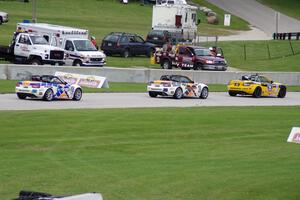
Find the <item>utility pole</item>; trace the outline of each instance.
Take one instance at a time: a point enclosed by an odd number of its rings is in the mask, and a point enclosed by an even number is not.
[[[279,22],[280,14],[281,13],[277,12],[275,14],[275,28],[276,30],[275,31],[277,35],[279,27]]]
[[[37,0],[32,0],[32,22],[35,23],[37,22],[36,7],[37,6],[36,3]]]

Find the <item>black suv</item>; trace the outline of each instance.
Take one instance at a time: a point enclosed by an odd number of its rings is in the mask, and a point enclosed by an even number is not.
[[[160,47],[167,43],[172,42],[171,39],[171,33],[167,31],[163,30],[151,30],[148,34],[146,40],[148,42],[155,44]]]
[[[103,39],[101,46],[102,51],[103,50],[106,55],[119,54],[124,57],[127,57],[137,55],[145,55],[149,57],[150,57],[155,50],[155,45],[144,41],[143,38],[138,35],[129,33],[112,32]]]

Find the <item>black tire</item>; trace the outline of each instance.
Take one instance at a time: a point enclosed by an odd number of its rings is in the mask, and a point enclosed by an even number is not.
[[[103,53],[107,56],[111,56],[112,54],[106,51]]]
[[[183,96],[183,92],[181,88],[177,88],[175,91],[174,96],[173,94],[173,98],[177,99],[181,99]]]
[[[2,25],[3,21],[2,17],[0,17],[0,25]]]
[[[123,55],[124,58],[126,58],[130,57],[131,53],[130,55],[130,50],[129,49],[125,49],[122,55]]]
[[[260,87],[256,87],[256,88],[253,93],[252,96],[255,98],[260,98],[261,97],[262,89]]]
[[[208,95],[209,95],[209,91],[207,87],[204,87],[201,92],[200,97],[202,99],[207,99]]]
[[[74,60],[73,65],[74,66],[82,66],[82,61],[80,60]]]
[[[155,92],[149,91],[149,96],[154,98],[158,96],[159,95]]]
[[[237,94],[237,93],[232,91],[228,91],[229,95],[232,96],[236,96]]]
[[[286,87],[284,86],[280,86],[280,89],[278,93],[278,97],[280,98],[284,98],[286,95]]]
[[[172,69],[172,66],[169,60],[168,59],[164,59],[161,64],[162,69]]]
[[[42,65],[42,63],[41,59],[37,58],[34,58],[30,60],[29,63],[31,65]]]
[[[192,68],[195,70],[202,70],[202,68],[203,68],[201,63],[195,63],[194,67]]]
[[[75,91],[72,99],[75,101],[80,101],[82,97],[82,90],[79,88],[78,87]]]
[[[51,101],[53,98],[53,93],[52,89],[48,89],[45,93],[43,97],[43,100],[47,101]]]
[[[17,93],[18,98],[21,99],[26,99],[27,95],[28,94],[21,93]]]

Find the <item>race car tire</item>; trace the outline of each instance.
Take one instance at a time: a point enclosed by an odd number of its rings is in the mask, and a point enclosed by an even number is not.
[[[130,50],[129,49],[125,49],[123,53],[123,57],[126,58],[130,57],[131,53],[130,55]]]
[[[228,92],[230,96],[236,96],[238,94],[236,92],[230,91]]]
[[[75,101],[80,101],[82,97],[82,90],[79,88],[78,87],[75,91],[72,99]]]
[[[157,97],[158,94],[155,92],[149,91],[149,96],[154,98]]]
[[[183,92],[181,88],[177,88],[175,91],[174,96],[173,94],[173,98],[177,99],[181,99],[183,96]]]
[[[51,101],[53,98],[53,93],[52,89],[48,89],[45,93],[43,97],[43,100],[47,101]]]
[[[29,63],[31,65],[41,65],[42,63],[40,59],[38,58],[34,58],[30,60]]]
[[[208,88],[206,87],[204,87],[201,92],[200,97],[202,99],[207,99],[209,92]]]
[[[27,95],[28,94],[21,93],[17,93],[18,98],[21,99],[26,99]]]
[[[252,96],[255,98],[260,98],[261,97],[262,89],[260,87],[256,87],[256,88],[253,93]]]
[[[164,59],[161,65],[162,69],[172,69],[172,66],[169,60],[168,59]]]
[[[80,60],[74,60],[73,65],[74,66],[82,66],[82,61]]]
[[[278,97],[280,98],[284,98],[286,95],[286,87],[284,86],[280,86],[280,89],[278,93]]]

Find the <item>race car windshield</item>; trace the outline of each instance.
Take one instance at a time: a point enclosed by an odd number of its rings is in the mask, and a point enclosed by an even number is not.
[[[92,41],[86,40],[75,40],[74,43],[75,47],[77,50],[78,51],[97,51],[96,47],[90,42]]]
[[[197,56],[212,56],[212,55],[209,49],[196,49],[194,50],[196,55]]]
[[[44,37],[40,36],[30,36],[30,38],[33,44],[40,45],[48,45],[49,43],[48,42]]]

